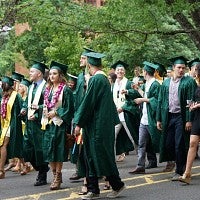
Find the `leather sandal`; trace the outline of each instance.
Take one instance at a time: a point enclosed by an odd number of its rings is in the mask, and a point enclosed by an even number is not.
[[[23,169],[20,173],[21,175],[25,175],[31,171],[30,166],[26,165],[26,167],[25,165]]]
[[[3,170],[7,171],[16,166],[15,165],[14,163],[9,163],[8,166]]]
[[[116,162],[123,162],[126,156],[125,153],[121,153],[123,154],[119,155],[118,160],[117,158]]]
[[[18,167],[16,166],[10,170],[13,172],[20,172],[21,171],[21,167]]]
[[[189,185],[191,181],[191,174],[188,174],[184,173],[183,176],[180,176],[179,179],[180,182],[185,183]]]

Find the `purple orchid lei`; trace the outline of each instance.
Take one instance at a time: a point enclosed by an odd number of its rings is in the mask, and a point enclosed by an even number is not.
[[[6,117],[7,111],[7,105],[9,98],[9,96],[3,96],[1,106],[1,114],[3,119],[7,118]]]
[[[44,94],[44,100],[46,105],[48,109],[50,109],[54,108],[56,103],[58,102],[59,96],[65,85],[65,83],[61,82],[58,87],[58,89],[53,95],[51,99],[51,101],[49,101],[49,98],[48,98],[50,94],[51,89],[50,87],[46,87]]]

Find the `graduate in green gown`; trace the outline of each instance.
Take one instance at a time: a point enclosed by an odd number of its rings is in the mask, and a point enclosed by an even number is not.
[[[3,90],[1,104],[1,124],[0,145],[0,179],[4,178],[5,176],[4,166],[7,158],[16,158],[14,157],[22,158],[23,148],[23,142],[22,125],[20,116],[21,104],[21,98],[19,94],[13,89],[14,81],[12,78],[5,76],[2,80],[2,88]]]
[[[140,122],[139,133],[138,157],[138,161],[137,166],[134,170],[129,172],[129,173],[133,174],[137,174],[144,173],[145,171],[145,166],[146,154],[147,152],[147,158],[149,162],[148,166],[146,168],[153,168],[157,167],[157,160],[156,155],[159,151],[160,137],[160,133],[157,129],[156,124],[156,115],[157,103],[160,86],[160,84],[154,77],[155,70],[159,67],[158,66],[152,63],[145,61],[144,63],[143,74],[146,81],[144,85],[144,94],[143,98],[138,98],[134,100],[137,104],[141,105],[142,103],[142,117]]]
[[[87,58],[86,54],[90,52],[94,52],[93,50],[88,48],[84,47],[84,51],[82,53],[80,57],[80,67],[82,71],[78,76],[76,86],[76,88],[73,93],[74,94],[74,98],[75,112],[77,111],[84,97],[86,91],[88,79],[90,76],[86,68]],[[86,174],[85,163],[82,148],[83,145],[82,140],[82,135],[80,135],[80,136],[76,138],[76,141],[72,149],[71,150],[70,159],[72,163],[76,164],[76,172],[68,179],[73,180],[77,180],[81,178],[85,177]],[[85,184],[86,186],[86,180],[84,180],[84,185],[80,194],[85,193],[86,189]],[[85,132],[83,128],[81,132]]]
[[[4,170],[7,171],[11,169],[14,172],[19,172],[20,170],[20,162],[17,162],[20,160],[17,158],[11,158],[13,159],[9,159],[9,164],[6,166]],[[14,82],[13,89],[17,92],[18,92],[19,86],[19,85],[21,81],[24,77],[25,76],[21,74],[16,72],[12,72],[11,78],[15,81]]]
[[[113,63],[112,68],[116,70],[115,71],[117,78],[114,84],[112,92],[113,93],[113,97],[120,121],[120,123],[115,126],[116,154],[120,156],[117,159],[117,161],[123,161],[123,160],[125,156],[125,152],[128,152],[134,149],[137,151],[138,139],[139,132],[140,112],[139,106],[133,101],[136,98],[142,97],[141,96],[138,91],[135,90],[131,88],[132,82],[128,80],[125,76],[125,70],[128,66],[129,65],[124,62],[119,60],[114,65]]]
[[[113,100],[109,82],[105,74],[101,69],[101,59],[103,55],[98,53],[88,53],[88,67],[90,75],[92,76],[89,81],[87,90],[84,98],[74,117],[74,122],[76,125],[75,130],[75,134],[79,136],[81,128],[84,128],[85,131],[83,136],[84,150],[84,155],[86,159],[87,171],[86,175],[88,192],[86,196],[81,199],[89,199],[98,198],[100,192],[98,182],[98,177],[106,176],[111,185],[113,189],[112,193],[108,195],[109,198],[113,198],[119,195],[125,188],[124,184],[119,177],[119,173],[115,162],[114,147],[114,140],[115,136],[114,132],[114,128],[117,123],[119,123],[116,116],[116,109]]]
[[[31,68],[29,73],[30,77],[30,81],[32,81],[32,85],[29,88],[28,97],[25,103],[21,112],[22,115],[26,115],[27,119],[26,120],[26,128],[24,136],[24,156],[25,162],[30,162],[36,171],[38,171],[38,175],[34,184],[34,186],[39,186],[47,184],[47,173],[49,169],[48,163],[44,161],[43,154],[43,150],[42,146],[43,144],[43,140],[44,130],[41,129],[41,120],[43,112],[43,106],[44,100],[43,95],[46,82],[43,78],[45,72],[45,68],[48,67],[43,63],[35,61]]]
[[[184,76],[187,63],[187,59],[181,56],[170,59],[173,66],[173,77],[165,79],[161,87],[158,100],[157,111],[157,128],[162,131],[161,139],[160,152],[160,162],[171,161],[175,160],[176,164],[175,174],[172,178],[172,181],[178,181],[179,176],[183,174],[186,161],[187,153],[189,145],[189,139],[191,127],[191,114],[187,106],[187,100],[193,100],[195,91],[197,85],[194,79],[188,76]]]
[[[67,70],[67,66],[57,62],[52,61],[50,67],[49,76],[45,90],[44,95],[44,101],[43,116],[41,121],[43,130],[45,130],[43,146],[44,161],[50,164],[53,175],[53,180],[50,186],[50,190],[55,190],[60,189],[60,185],[62,181],[62,170],[63,162],[67,161],[68,157],[67,153],[68,153],[66,146],[67,134],[67,129],[71,124],[74,112],[74,108],[73,95],[71,90],[66,84],[66,80],[64,76]]]

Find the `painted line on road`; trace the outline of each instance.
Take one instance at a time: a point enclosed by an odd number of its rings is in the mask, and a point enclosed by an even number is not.
[[[12,198],[4,199],[7,200],[29,200],[34,199],[32,200],[37,200],[41,198],[41,196],[53,194],[64,192],[67,192],[72,191],[70,195],[69,197],[57,199],[60,200],[66,200],[77,199],[81,197],[81,196],[74,192],[73,191],[76,188],[65,188],[67,189],[63,189],[54,191],[50,191],[42,193],[33,194],[31,195],[26,195]],[[157,181],[153,181],[152,178],[156,176],[167,174],[171,174],[173,172],[160,172],[162,173],[145,174],[145,175],[128,178],[122,179],[125,182],[132,180],[143,179],[147,182],[135,185],[126,186],[127,189],[130,189],[139,187],[148,185],[161,183],[166,182],[171,180],[169,179],[165,179]],[[193,174],[192,177],[196,176],[200,176],[200,173],[195,173],[197,174]],[[195,169],[200,168],[200,166],[195,166],[191,169]],[[100,192],[103,193],[107,193],[110,191],[104,191],[104,190]],[[100,183],[100,185],[104,184],[105,183]]]

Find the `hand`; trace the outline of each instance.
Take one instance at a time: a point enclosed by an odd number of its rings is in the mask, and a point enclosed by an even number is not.
[[[162,123],[159,121],[157,121],[157,128],[158,130],[162,130]]]
[[[37,105],[31,104],[31,109],[35,110],[39,109],[39,106]]]
[[[189,110],[192,111],[200,107],[200,103],[196,102],[193,102],[191,105],[190,103]]]
[[[22,116],[26,115],[26,109],[21,109],[20,114]]]
[[[185,129],[186,131],[190,131],[192,127],[192,123],[190,122],[186,122]]]
[[[74,130],[74,134],[75,136],[79,136],[80,134],[81,126],[80,128],[77,124]]]
[[[54,110],[49,112],[48,111],[47,117],[51,119],[56,116],[56,114]]]
[[[33,121],[35,120],[35,116],[33,115],[32,115],[27,119]]]
[[[134,98],[134,102],[137,104],[140,104],[144,102],[144,98],[137,98],[135,100]]]
[[[124,88],[121,92],[121,94],[128,94],[128,90],[124,90]]]
[[[131,87],[136,90],[140,89],[139,88],[139,85],[137,84],[132,84]]]

